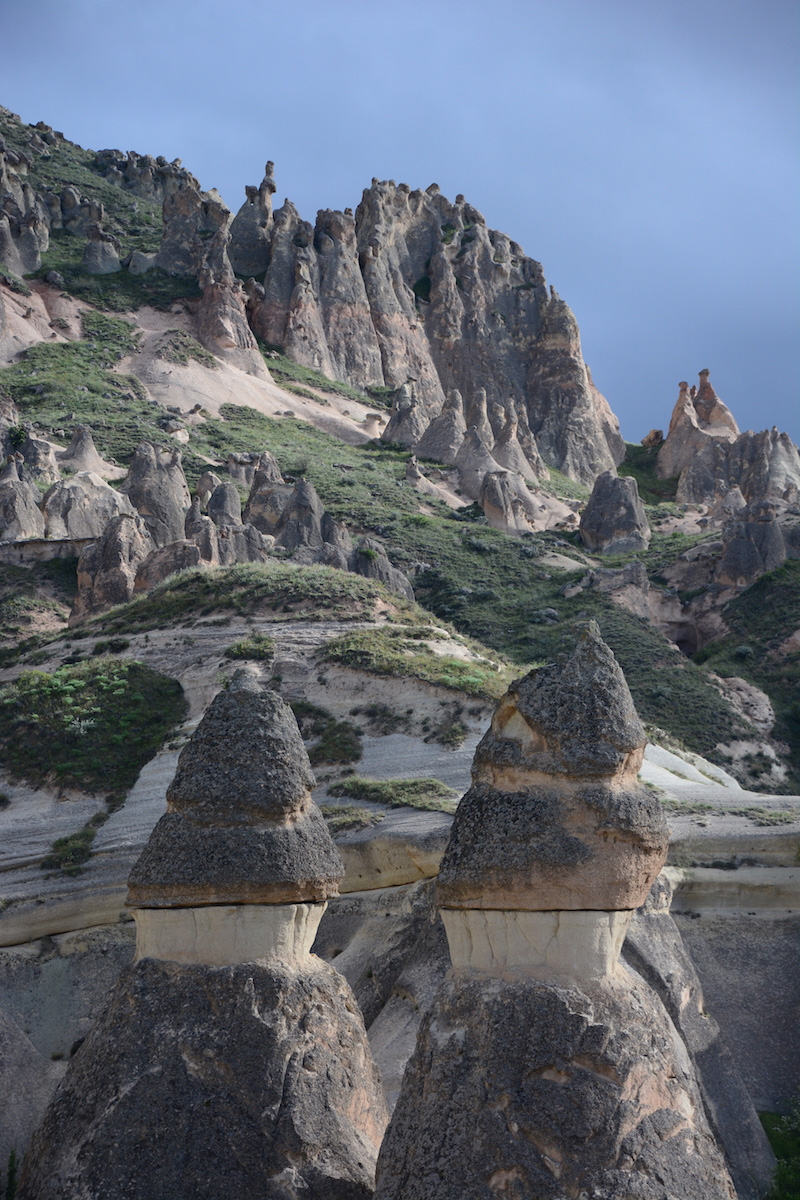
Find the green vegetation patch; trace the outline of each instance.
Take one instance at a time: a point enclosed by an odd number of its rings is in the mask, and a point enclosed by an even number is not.
[[[486,699],[497,699],[505,692],[515,672],[504,664],[495,663],[488,660],[468,661],[451,656],[436,654],[427,647],[425,638],[437,639],[437,631],[429,629],[392,628],[360,630],[345,634],[328,642],[322,656],[327,661],[375,674],[412,678]]]
[[[657,505],[665,501],[674,501],[676,494],[679,476],[659,480],[656,474],[655,465],[660,446],[646,448],[637,443],[626,443],[626,457],[618,469],[618,474],[622,476],[633,477],[636,481],[640,497],[646,505]]]
[[[365,405],[370,405],[370,395],[351,386],[329,378],[320,372],[295,362],[281,353],[279,348],[269,347],[259,343],[268,368],[277,383],[282,387],[292,384],[306,385],[324,393],[339,395]],[[319,397],[312,392],[305,391],[290,386],[288,390],[296,390],[319,403]]]
[[[237,660],[249,660],[270,662],[274,658],[275,648],[275,640],[267,634],[254,634],[234,643],[225,649],[225,657]]]
[[[330,795],[379,804],[389,807],[401,807],[408,806],[420,809],[455,813],[459,794],[436,778],[374,780],[353,775],[329,786],[327,790]]]
[[[270,612],[288,620],[371,619],[379,601],[412,616],[414,609],[405,602],[389,595],[380,583],[326,566],[301,566],[276,559],[261,563],[238,564],[232,567],[209,570],[199,568],[175,574],[145,594],[100,616],[85,628],[117,633],[127,633],[165,627],[175,624],[192,624],[198,619],[218,613],[237,615]]]
[[[156,351],[157,357],[168,362],[182,365],[186,365],[194,361],[209,369],[218,369],[218,363],[213,354],[202,346],[192,335],[182,329],[173,329],[167,331],[160,340]]]
[[[359,761],[362,755],[363,745],[360,731],[349,722],[339,721],[325,709],[305,701],[295,701],[291,706],[304,740],[312,742],[308,752],[312,765],[344,765]]]
[[[769,761],[763,760],[764,787],[772,791],[796,792],[800,790],[800,653],[783,654],[779,647],[800,624],[800,561],[796,559],[765,575],[724,607],[722,614],[731,634],[702,648],[695,656],[695,663],[703,664],[721,676],[739,676],[763,690],[769,697],[777,716],[773,736],[791,747],[792,772],[784,785],[776,786],[769,771]]]
[[[332,834],[354,831],[376,825],[383,819],[384,814],[353,805],[321,805],[320,809]]]
[[[179,683],[134,660],[102,657],[57,669],[51,674],[33,669],[0,690],[0,742],[7,771],[38,786],[51,776],[59,783],[91,793],[129,791],[143,765],[151,759],[174,726],[185,717],[186,703]]]
[[[793,1099],[788,1113],[781,1115],[774,1113],[760,1113],[759,1115],[777,1160],[772,1187],[765,1200],[800,1200],[800,1092]]]
[[[800,809],[796,810],[772,809],[757,805],[739,806],[709,804],[705,802],[683,800],[665,796],[661,800],[662,807],[666,810],[683,815],[722,816],[736,816],[749,819],[756,825],[765,827],[796,823],[800,818]]]
[[[126,320],[88,311],[83,317],[84,340],[64,343],[43,342],[30,346],[16,363],[0,370],[0,386],[16,403],[23,417],[51,436],[58,431],[68,436],[75,424],[82,423],[90,427],[99,452],[105,457],[125,461],[130,459],[136,446],[145,438],[161,444],[166,439],[158,423],[161,412],[148,401],[145,389],[136,378],[112,371],[113,365],[137,347],[138,333]]]

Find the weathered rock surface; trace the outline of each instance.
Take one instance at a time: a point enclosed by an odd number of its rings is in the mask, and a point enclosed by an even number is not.
[[[208,498],[208,515],[217,527],[241,525],[242,521],[241,503],[238,490],[233,482],[220,482]]]
[[[487,229],[483,216],[460,195],[452,205],[433,184],[425,191],[374,179],[355,213],[320,211],[315,227],[303,221],[289,201],[273,215],[267,267],[262,290],[250,289],[248,310],[252,328],[263,341],[279,346],[294,359],[360,388],[372,384],[409,389],[384,437],[413,448],[445,406],[445,395],[456,389],[471,400],[484,392],[487,414],[512,400],[546,460],[587,483],[622,459],[625,450],[614,416],[594,386],[582,358],[577,325],[567,306],[546,288],[541,268],[505,235]],[[441,426],[419,446],[418,454],[448,462],[458,447],[452,432]],[[252,219],[267,229],[261,210]]]
[[[438,878],[438,899],[443,907],[536,911],[573,910],[632,910],[644,901],[666,855],[667,826],[657,800],[638,786],[636,780],[646,739],[620,668],[592,621],[581,631],[576,649],[569,660],[534,670],[515,684],[498,704],[491,727],[476,750],[472,786],[460,802]]]
[[[590,550],[601,553],[622,554],[646,550],[652,535],[634,477],[620,477],[613,471],[605,471],[596,479],[590,498],[580,520],[580,535],[583,542]]]
[[[494,471],[484,475],[478,500],[490,525],[505,532],[518,534],[557,527],[564,528],[577,524],[577,517],[569,506],[550,495],[539,490],[532,491],[520,474],[510,471]]]
[[[30,484],[21,477],[16,459],[10,459],[0,473],[0,541],[16,541],[26,539],[43,537],[45,528],[44,518],[38,506],[39,494]]]
[[[662,1200],[667,1195],[708,1200],[735,1197],[722,1155],[708,1129],[689,1057],[660,1002],[638,977],[615,978],[578,989],[532,981],[457,975],[446,980],[423,1024],[379,1158],[376,1200],[470,1200],[497,1195],[551,1198],[587,1193],[602,1200]]]
[[[660,449],[656,462],[656,472],[660,478],[670,478],[679,475],[691,462],[695,455],[711,441],[734,442],[739,435],[739,429],[731,412],[718,397],[709,381],[709,372],[705,370],[700,373],[699,388],[689,389],[688,382],[682,381],[679,385],[679,396],[672,414],[667,437]]]
[[[763,500],[796,502],[800,491],[800,453],[788,435],[774,428],[757,433],[747,431],[731,442],[717,439],[710,441],[695,454],[682,473],[676,495],[677,501],[685,503],[700,503],[722,497],[734,487],[739,487],[748,505]]]
[[[352,557],[352,570],[364,577],[374,579],[384,584],[388,589],[413,603],[414,599],[413,587],[405,574],[391,564],[383,546],[374,539],[364,538],[358,544]]]
[[[87,426],[77,426],[75,430],[66,451],[57,451],[55,457],[61,470],[68,469],[76,472],[89,471],[108,478],[110,464],[105,461],[96,450],[91,431]]]
[[[167,792],[168,811],[159,821],[129,880],[130,903],[137,906],[164,907],[215,904],[276,904],[325,901],[336,889],[344,870],[321,815],[309,798],[315,781],[292,713],[275,693],[264,691],[249,673],[239,671],[231,687],[217,696],[180,757],[177,772]],[[249,769],[243,771],[243,746]]]
[[[70,624],[78,624],[89,616],[132,598],[138,568],[155,547],[143,517],[123,514],[111,520],[100,538],[81,552],[77,567],[78,592],[70,616]]]
[[[60,477],[59,466],[52,445],[44,439],[35,437],[29,432],[20,450],[23,460],[22,467],[27,478],[44,483],[55,483]]]
[[[787,559],[787,548],[782,529],[776,518],[775,507],[763,501],[739,512],[739,519],[729,522],[723,529],[723,552],[715,573],[716,581],[726,586],[747,587],[764,573],[779,568]]]
[[[138,446],[127,475],[120,485],[120,491],[126,494],[143,519],[157,547],[183,538],[185,513],[191,502],[189,491],[181,465],[181,452],[163,453],[150,443],[144,442]]]
[[[427,458],[449,465],[453,465],[467,430],[462,395],[457,389],[451,389],[448,394],[440,414],[432,420],[416,443],[415,450],[418,457]]]
[[[80,268],[87,274],[100,275],[112,274],[121,271],[120,255],[122,248],[121,244],[117,238],[102,229],[99,224],[94,223],[87,229],[87,241]]]
[[[138,565],[134,582],[134,593],[147,591],[178,571],[189,570],[200,565],[201,551],[194,542],[183,539],[169,543],[154,550]]]
[[[20,1200],[81,1195],[109,1200],[130,1196],[151,1200],[241,1200],[242,1196],[289,1197],[296,1193],[311,1200],[369,1200],[373,1167],[385,1120],[385,1109],[360,1014],[346,982],[322,962],[303,972],[251,964],[213,968],[144,959],[122,974],[102,1015],[77,1054],[28,1152],[18,1192]]]
[[[67,479],[56,482],[43,497],[42,508],[45,521],[45,536],[49,538],[79,539],[100,537],[111,520],[120,515],[134,516],[135,510],[128,497],[111,487],[97,475],[90,471],[82,471]]]
[[[231,223],[231,241],[229,253],[234,270],[241,275],[263,276],[269,263],[269,248],[272,219],[272,196],[276,189],[274,179],[274,165],[271,161],[266,164],[264,178],[258,188],[247,186],[246,199]]]

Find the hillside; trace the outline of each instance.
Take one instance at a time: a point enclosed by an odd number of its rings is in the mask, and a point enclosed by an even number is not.
[[[345,876],[320,929],[317,947],[352,983],[392,1103],[421,1021],[449,964],[432,885],[494,705],[531,666],[560,670],[590,618],[620,665],[648,739],[638,781],[670,818],[668,885],[683,938],[707,957],[701,981],[726,1019],[750,1095],[764,1108],[787,1103],[797,1054],[748,1024],[764,989],[759,954],[774,953],[776,983],[767,1024],[777,1030],[791,1007],[800,803],[800,455],[785,434],[742,432],[707,377],[681,385],[669,426],[628,445],[583,360],[577,320],[534,261],[463,198],[374,179],[355,208],[303,220],[289,201],[273,212],[273,164],[234,215],[180,165],[142,154],[85,150],[44,124],[32,127],[0,108],[0,446],[0,833],[0,967],[15,1049],[42,1107],[133,945],[124,882],[159,819],[180,752],[240,665],[290,704],[316,774],[315,796],[344,861]],[[702,1008],[700,985],[677,931],[662,999],[682,981]],[[657,974],[645,932],[653,913],[642,908],[625,952],[633,970]],[[36,1124],[31,1115],[15,1131],[0,1127],[0,1161]],[[758,946],[746,917],[757,913],[764,938]],[[731,970],[747,1002],[732,1001]]]

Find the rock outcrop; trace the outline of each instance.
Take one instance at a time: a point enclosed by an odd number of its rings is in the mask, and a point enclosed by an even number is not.
[[[619,954],[634,909],[644,902],[666,856],[668,830],[656,799],[637,785],[645,739],[621,671],[594,624],[586,625],[569,659],[529,673],[500,700],[489,731],[476,751],[472,786],[460,802],[436,887],[453,965],[424,1021],[379,1158],[376,1200],[471,1200],[493,1195],[557,1198],[582,1192],[606,1200],[663,1200],[665,1194],[707,1200],[733,1200],[735,1193],[722,1155],[708,1126],[691,1061],[664,1006],[643,979],[619,966]]]
[[[596,480],[589,500],[580,520],[580,534],[582,542],[591,551],[608,554],[624,554],[646,550],[651,540],[651,532],[635,479],[631,477],[618,476],[613,470],[601,474]]]
[[[587,483],[624,457],[624,446],[613,414],[594,386],[582,358],[577,325],[567,305],[546,288],[542,268],[505,235],[488,229],[481,214],[460,196],[451,204],[434,184],[425,191],[374,179],[355,213],[320,211],[314,227],[303,221],[289,201],[267,221],[265,205],[248,191],[248,207],[233,234],[232,256],[249,254],[253,222],[259,226],[259,265],[269,239],[269,261],[262,281],[248,289],[248,316],[257,336],[300,362],[357,387],[379,384],[394,389],[406,388],[385,438],[413,448],[444,409],[446,395],[457,389],[473,405],[482,394],[487,425],[492,426],[491,412],[512,400],[545,459]],[[418,448],[419,455],[450,461],[459,446],[439,427]],[[487,430],[482,439],[491,447],[501,427],[490,437]]]
[[[137,960],[120,978],[101,1017],[73,1059],[25,1158],[18,1196],[24,1200],[79,1194],[106,1198],[239,1200],[243,1196],[306,1197],[310,1200],[368,1200],[372,1193],[375,1157],[386,1120],[385,1104],[358,1007],[345,979],[309,952],[318,922],[344,871],[323,819],[309,797],[314,780],[294,718],[282,701],[242,670],[212,704],[182,755],[167,797],[168,807],[129,878],[129,898],[137,923]]]
[[[13,150],[0,135],[0,260],[8,270],[19,276],[38,270],[41,265],[41,255],[49,246],[49,222],[47,208],[36,194],[27,179],[31,161],[24,153]]]
[[[88,274],[101,275],[113,274],[121,270],[120,256],[122,248],[121,244],[117,238],[102,229],[99,224],[94,223],[87,229],[87,241],[81,264],[81,270]]]
[[[79,558],[77,568],[78,591],[70,617],[70,624],[74,625],[105,609],[129,600],[133,594],[138,567],[154,549],[154,543],[144,519],[139,516],[122,515],[111,519],[100,538],[84,549]]]
[[[729,522],[723,529],[723,552],[715,572],[715,581],[723,585],[743,588],[748,586],[765,573],[781,566],[787,559],[787,549],[782,529],[776,518],[775,507],[763,501],[740,511],[737,518]]]
[[[112,488],[102,478],[90,471],[82,471],[69,478],[55,483],[46,493],[42,502],[42,509],[45,521],[45,537],[53,539],[71,539],[100,538],[110,521],[123,514],[133,517],[135,510],[128,497]]]
[[[448,465],[453,465],[467,431],[462,394],[456,389],[452,389],[448,394],[440,415],[432,420],[416,443],[415,452],[418,457],[430,459]]]
[[[143,442],[137,448],[127,475],[120,485],[120,491],[126,494],[143,519],[156,546],[161,546],[183,537],[185,512],[190,506],[190,494],[181,465],[180,451],[163,452],[149,442]]]
[[[0,541],[6,542],[43,537],[45,528],[44,518],[38,506],[39,495],[35,488],[25,480],[21,474],[16,458],[11,458],[0,473]]]
[[[747,431],[731,442],[716,439],[703,445],[682,472],[675,499],[683,503],[700,503],[717,500],[737,486],[748,504],[766,500],[796,503],[800,495],[800,452],[788,435],[774,428],[757,433]]]
[[[656,472],[659,478],[671,478],[679,475],[701,449],[711,440],[729,443],[735,441],[740,432],[733,415],[716,394],[709,380],[709,370],[702,370],[699,377],[699,387],[690,389],[686,380],[679,383],[679,396],[673,411],[667,437],[661,446],[656,461]]]

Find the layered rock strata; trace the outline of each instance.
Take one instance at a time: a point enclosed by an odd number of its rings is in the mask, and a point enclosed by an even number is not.
[[[707,1125],[691,1061],[664,1007],[642,979],[620,966],[619,955],[634,909],[643,903],[665,859],[668,832],[657,801],[637,785],[645,739],[620,668],[591,621],[581,631],[572,656],[531,673],[509,689],[476,753],[472,786],[459,805],[436,887],[453,966],[423,1024],[379,1158],[376,1200],[468,1200],[497,1195],[551,1198],[590,1193],[600,1200],[663,1200],[664,1195],[732,1200],[735,1193],[722,1155]]]
[[[129,880],[129,899],[137,924],[137,959],[119,980],[100,1019],[72,1061],[26,1157],[18,1195],[24,1200],[70,1195],[172,1199],[188,1195],[226,1200],[253,1195],[281,1198],[299,1194],[311,1200],[368,1200],[372,1193],[375,1158],[386,1120],[385,1104],[358,1007],[344,979],[309,951],[327,901],[344,871],[322,817],[309,798],[314,778],[292,713],[275,694],[262,689],[253,675],[242,670],[215,700],[182,755],[167,797],[168,811],[159,821]]]

